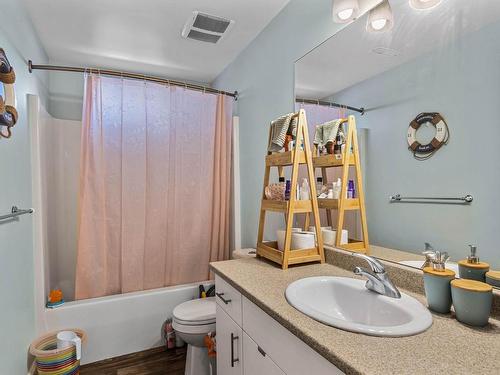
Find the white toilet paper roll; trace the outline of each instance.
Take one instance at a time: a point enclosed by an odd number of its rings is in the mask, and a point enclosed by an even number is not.
[[[307,249],[315,247],[315,237],[314,233],[308,232],[293,232],[292,235],[291,248],[292,250],[301,249]]]
[[[286,231],[284,230],[276,230],[278,249],[279,251],[283,251],[284,250],[284,246]],[[300,232],[302,228],[298,228],[294,227],[293,229],[292,227],[292,232]]]
[[[338,231],[334,230],[322,229],[323,241],[325,245],[334,246],[335,244],[337,232]],[[341,240],[340,244],[347,244],[348,242],[348,231],[346,230],[342,230]]]

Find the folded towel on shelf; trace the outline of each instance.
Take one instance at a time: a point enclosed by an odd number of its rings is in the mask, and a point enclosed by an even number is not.
[[[317,125],[315,129],[315,131],[313,143],[316,145],[322,145],[323,143],[323,129],[322,125]]]
[[[294,118],[294,113],[289,113],[278,118],[271,122],[271,132],[270,143],[268,146],[268,152],[276,152],[281,150],[284,146],[287,134],[295,137],[296,133],[297,123],[297,118]]]
[[[336,119],[338,120],[333,120],[317,126],[315,135],[314,140],[314,144],[318,144],[325,145],[330,142],[335,142],[336,137],[339,130],[339,128],[342,123],[342,119]]]

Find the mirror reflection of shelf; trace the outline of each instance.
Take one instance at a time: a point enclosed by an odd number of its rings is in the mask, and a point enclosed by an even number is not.
[[[338,166],[339,167],[344,165],[344,157],[341,155],[328,154],[330,155],[325,155],[317,156],[313,157],[313,164],[315,168],[326,168]],[[349,165],[355,166],[355,159],[353,154],[349,154]]]
[[[318,198],[318,207],[324,209],[339,209],[340,199],[326,199]],[[358,210],[360,207],[360,202],[359,198],[354,198],[352,199],[345,199],[344,202],[344,209],[347,210]]]
[[[341,178],[341,190],[339,199],[330,199],[318,198],[318,208],[326,210],[327,223],[329,227],[334,223],[332,210],[336,211],[337,234],[334,246],[341,249],[368,254],[370,253],[363,188],[361,172],[361,165],[359,157],[359,149],[355,117],[351,115],[347,119],[343,119],[342,123],[347,125],[346,133],[347,135],[342,154],[332,154],[317,156],[313,156],[313,167],[321,169],[321,175],[323,180],[323,184],[328,184],[327,169],[335,167],[342,167]],[[346,211],[359,211],[362,234],[362,240],[349,239],[347,244],[341,242],[341,235],[345,220],[345,215]],[[347,198],[347,188],[351,166],[355,167],[354,170],[357,189],[357,196],[354,198]],[[313,154],[318,155],[318,145],[315,144]],[[306,226],[309,225],[310,219],[308,213],[306,216]]]

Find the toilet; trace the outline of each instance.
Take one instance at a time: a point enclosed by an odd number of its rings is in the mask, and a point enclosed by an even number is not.
[[[217,375],[211,372],[206,347],[204,341],[204,337],[210,332],[215,332],[216,328],[216,304],[214,296],[209,298],[197,299],[182,303],[175,307],[173,311],[173,327],[177,334],[188,344],[185,371],[185,375]]]

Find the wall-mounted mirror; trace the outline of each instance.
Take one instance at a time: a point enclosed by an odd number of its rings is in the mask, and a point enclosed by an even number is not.
[[[500,171],[500,1],[443,0],[438,6],[427,10],[418,10],[411,7],[408,0],[390,0],[394,22],[392,30],[380,32],[368,31],[368,15],[363,16],[323,43],[295,63],[297,107],[305,106],[311,127],[326,119],[316,114],[329,110],[332,117],[341,110],[327,103],[336,103],[365,109],[364,115],[350,110],[346,113],[355,115],[359,132],[363,162],[368,228],[372,254],[384,259],[417,267],[423,264],[422,251],[431,248],[449,252],[451,265],[469,256],[469,244],[476,244],[481,261],[489,263],[492,269],[500,269],[500,246],[498,241],[500,210]],[[439,138],[430,118],[417,125],[411,123],[421,113],[439,113],[448,126],[447,134],[435,152],[416,154],[409,146],[409,131],[421,145],[434,142],[433,138]],[[302,98],[317,103],[304,105]],[[468,195],[474,198],[472,202],[462,199]],[[401,199],[389,199],[399,194]],[[459,198],[450,200],[433,198]]]

